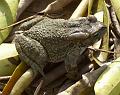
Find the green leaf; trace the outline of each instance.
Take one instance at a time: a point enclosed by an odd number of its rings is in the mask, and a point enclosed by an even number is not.
[[[19,1],[20,0],[0,0],[0,44],[4,41],[9,34],[11,30],[11,28],[9,28],[2,30],[1,29],[6,27],[15,22],[16,18],[17,9]]]
[[[85,16],[86,10],[87,12],[89,0],[82,0],[76,9],[73,13],[71,17],[69,18],[71,19],[75,19],[80,17]]]
[[[92,8],[92,13],[94,14],[98,12],[103,11],[103,6],[104,0],[94,0]]]
[[[94,87],[95,93],[95,95],[120,95],[120,56],[119,58],[112,62],[111,61],[112,65],[111,63],[106,70],[101,74],[96,83]]]
[[[110,18],[108,10],[105,2],[103,1],[105,0],[101,0],[101,3],[99,0],[100,4],[98,7],[99,9],[96,10],[103,10],[99,12],[97,12],[99,13],[94,15],[98,17],[97,18],[100,20],[98,21],[103,21],[104,25],[107,27],[107,31],[103,31],[105,32],[105,34],[101,40],[101,44],[100,42],[96,45],[98,46],[94,45],[93,46],[95,49],[96,47],[107,51],[109,50],[109,32]],[[107,60],[108,56],[108,52],[104,52],[98,51],[96,52],[94,52],[92,56],[92,57],[97,64],[101,66],[103,64],[100,62],[103,62]],[[99,46],[101,47],[98,47]]]
[[[20,63],[14,63],[10,60],[13,59],[14,59],[14,62],[18,62],[19,58],[18,60],[18,54],[15,47],[15,44],[2,43],[0,46],[0,76],[11,75],[12,74],[16,67],[16,65],[14,64],[18,64]]]
[[[93,4],[94,0],[89,0],[88,7],[88,15],[92,14],[91,13],[91,11]]]
[[[103,37],[101,47],[101,49],[106,50],[108,51],[109,49],[109,31],[110,19],[108,10],[106,6],[105,1],[104,4],[103,9],[104,7],[103,11],[104,10],[103,22],[105,26],[106,24],[107,30],[104,36]],[[97,58],[98,58],[98,60],[102,61],[102,62],[107,60],[108,54],[108,52],[100,52],[100,53]]]
[[[34,78],[34,74],[32,69],[28,69],[18,80],[14,86],[10,94],[11,95],[21,95],[24,90],[28,87],[33,80]],[[28,80],[29,80],[29,81],[28,82]]]
[[[11,78],[9,80],[4,88],[2,92],[3,95],[9,95],[9,94],[11,91],[13,87],[17,81],[23,74],[28,68],[28,66],[24,63],[21,62],[21,65],[20,63],[14,71]]]
[[[110,0],[111,2],[111,4],[114,9],[119,21],[120,21],[120,0]]]

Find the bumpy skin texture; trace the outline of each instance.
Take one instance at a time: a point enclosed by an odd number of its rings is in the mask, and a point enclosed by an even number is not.
[[[32,22],[37,22],[33,19],[32,21],[28,21],[25,25],[25,23],[22,25],[23,27],[28,25],[29,26],[28,30],[24,31],[23,34],[18,35],[15,40],[16,47],[21,59],[30,65],[33,69],[33,70],[38,71],[42,74],[43,74],[43,69],[47,62],[51,62],[56,63],[56,62],[65,61],[66,70],[67,70],[70,75],[72,78],[77,71],[77,62],[79,58],[82,53],[82,47],[87,47],[91,45],[95,42],[99,40],[105,32],[106,28],[103,24],[97,21],[95,17],[91,16],[89,17],[84,17],[74,20],[54,19],[46,18],[46,16],[43,20],[39,21],[33,25],[32,24],[31,26]]]

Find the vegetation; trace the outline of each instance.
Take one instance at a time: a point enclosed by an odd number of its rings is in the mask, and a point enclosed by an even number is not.
[[[120,0],[1,0],[0,5],[0,62],[0,95],[120,95],[120,76],[120,30]],[[64,67],[64,63],[48,64],[47,65],[44,71],[45,71],[46,79],[45,79],[39,74],[35,75],[30,67],[25,63],[20,60],[14,42],[14,37],[16,36],[15,32],[20,24],[30,19],[34,18],[39,15],[46,16],[51,18],[76,19],[80,17],[86,16],[93,15],[107,27],[107,30],[104,36],[96,43],[94,45],[87,48],[84,54],[80,56],[79,71],[80,76],[79,80],[72,81],[66,77],[66,71]]]

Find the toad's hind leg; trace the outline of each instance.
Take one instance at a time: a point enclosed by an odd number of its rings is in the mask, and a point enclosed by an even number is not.
[[[45,18],[40,16],[39,16],[37,17],[36,17],[21,24],[15,27],[13,30],[15,34],[15,36],[19,34],[22,34],[23,32],[28,30],[32,27],[39,22]]]
[[[20,30],[24,31],[28,30],[32,27],[37,23],[44,19],[44,17],[38,16],[36,16],[36,17],[25,22],[19,25],[19,29],[17,30]]]
[[[23,61],[29,65],[30,65],[34,72],[35,73],[39,72],[44,76],[43,70],[47,62],[47,54],[44,48],[38,41],[31,39],[29,39],[22,35],[23,36],[19,35],[18,38],[15,39],[15,42],[16,48],[22,61]]]

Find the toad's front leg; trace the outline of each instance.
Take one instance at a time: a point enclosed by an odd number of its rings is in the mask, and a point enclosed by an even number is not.
[[[73,80],[77,80],[79,78],[78,65],[80,60],[79,60],[81,55],[82,55],[86,48],[84,46],[84,48],[77,46],[73,46],[69,51],[67,54],[65,61],[65,65],[67,72],[67,77]]]
[[[44,76],[43,70],[47,62],[47,54],[43,46],[37,41],[33,39],[25,37],[24,35],[20,35],[16,37],[15,42],[16,48],[22,61],[23,61],[29,65],[30,65],[34,72],[35,73],[39,72]]]

